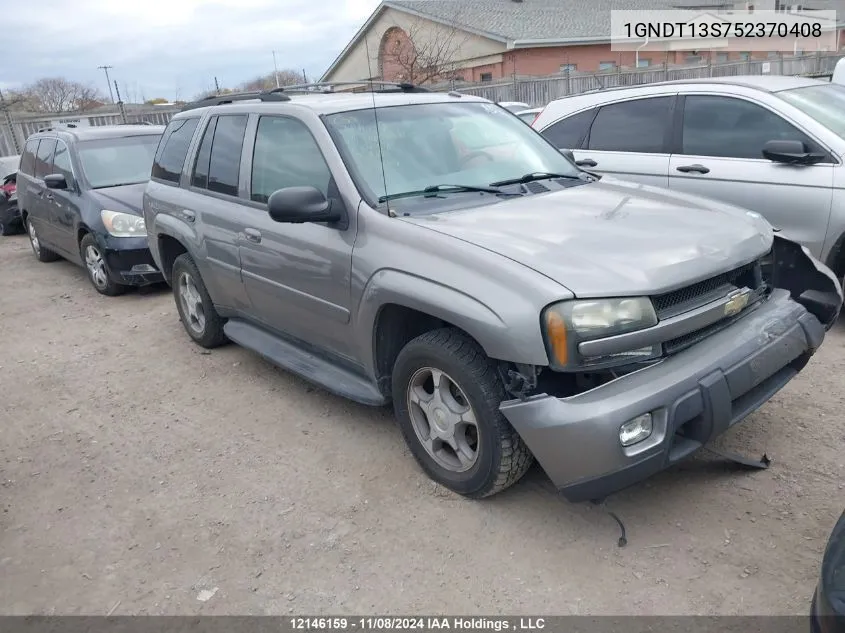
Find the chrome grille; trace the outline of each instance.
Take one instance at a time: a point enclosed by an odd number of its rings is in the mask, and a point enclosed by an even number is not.
[[[700,306],[724,296],[735,288],[747,287],[755,290],[759,288],[762,283],[759,260],[674,291],[651,297],[658,319],[662,320],[682,313]]]

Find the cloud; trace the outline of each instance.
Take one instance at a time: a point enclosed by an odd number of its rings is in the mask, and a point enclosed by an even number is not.
[[[45,76],[60,76],[93,84],[106,92],[105,76],[97,66],[111,64],[110,76],[124,89],[129,88],[135,97],[188,98],[213,86],[215,76],[222,86],[231,86],[273,70],[273,50],[279,67],[306,71],[310,77],[319,77],[378,4],[378,0],[181,0],[74,0],[40,0],[16,4],[4,27],[4,50],[15,52],[0,74],[0,87],[24,84]]]

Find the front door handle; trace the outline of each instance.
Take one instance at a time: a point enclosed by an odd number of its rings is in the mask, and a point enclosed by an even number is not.
[[[685,173],[695,172],[696,173],[707,174],[710,170],[706,167],[700,164],[695,164],[691,165],[678,166],[676,169],[677,171]]]
[[[257,243],[261,243],[261,234],[258,230],[250,228],[246,228],[244,231],[245,236],[247,240]]]
[[[49,200],[53,200],[54,199],[54,195],[52,193],[48,193],[44,196]]]
[[[596,167],[598,163],[592,159],[589,158],[585,159],[579,160],[575,162],[576,165],[582,167]]]
[[[185,209],[182,211],[182,215],[185,220],[189,222],[194,222],[196,218],[196,213],[190,210]]]

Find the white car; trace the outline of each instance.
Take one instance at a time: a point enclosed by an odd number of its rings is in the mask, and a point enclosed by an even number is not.
[[[498,102],[498,105],[515,113],[521,111],[523,111],[531,108],[531,105],[521,102]]]
[[[551,102],[531,125],[557,148],[571,151],[577,165],[593,173],[726,202],[757,212],[835,271],[840,280],[845,274],[845,118],[845,85],[801,77],[775,76],[737,76],[666,82],[618,88],[565,97]]]
[[[542,106],[537,108],[528,109],[515,112],[516,116],[522,119],[530,126],[544,109]]]

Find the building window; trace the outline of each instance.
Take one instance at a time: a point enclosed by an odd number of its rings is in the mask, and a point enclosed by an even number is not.
[[[779,52],[777,51],[769,51],[767,54],[768,59],[778,59],[779,57]]]
[[[492,73],[487,72],[489,73],[481,73],[480,78],[482,83],[483,82],[492,82]]]
[[[612,61],[607,61],[603,62],[599,62],[599,70],[612,70],[616,68],[616,62]]]
[[[751,53],[749,52],[741,52],[740,51],[739,56],[742,61],[749,61],[751,58]]]
[[[561,73],[570,72],[575,72],[577,69],[577,64],[572,63],[568,63],[566,64],[562,64],[560,67],[560,71]]]
[[[715,60],[713,60],[717,63],[723,63],[728,62],[729,58],[729,57],[728,53],[724,52],[719,52],[715,54]]]
[[[699,64],[703,61],[700,55],[687,55],[685,59],[685,63],[688,64]]]
[[[645,68],[650,66],[650,59],[647,59],[639,58],[636,64],[638,68]]]

